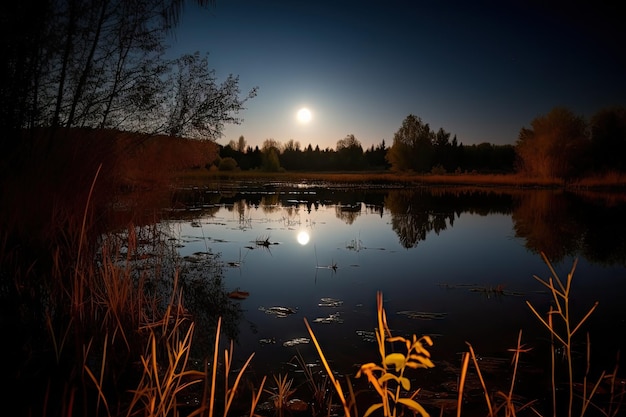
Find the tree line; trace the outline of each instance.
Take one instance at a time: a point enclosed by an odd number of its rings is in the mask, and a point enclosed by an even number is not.
[[[109,129],[153,135],[215,140],[221,136],[225,125],[242,121],[237,116],[247,101],[256,95],[256,88],[242,95],[239,90],[238,77],[231,75],[220,83],[206,56],[199,53],[166,59],[166,37],[175,27],[185,0],[60,0],[2,2],[3,31],[0,46],[0,125],[6,138],[0,144],[0,172],[7,173],[37,144],[23,145],[24,131],[49,128],[51,144],[56,136],[72,128]],[[221,159],[207,162],[221,169],[300,170],[386,170],[441,173],[466,172],[502,173],[519,172],[531,176],[568,179],[594,172],[624,171],[625,125],[624,106],[602,109],[588,121],[565,108],[556,108],[522,128],[514,145],[497,145],[486,143],[465,146],[442,128],[435,130],[415,115],[407,116],[389,144],[384,141],[365,149],[353,134],[338,140],[336,149],[307,145],[291,140],[284,144],[269,138],[259,147],[246,147],[244,137],[221,148]],[[212,4],[210,0],[195,0],[200,5]]]
[[[266,139],[261,146],[246,146],[245,138],[241,135],[238,141],[231,140],[229,144],[220,147],[220,157],[207,165],[224,171],[239,170],[258,170],[272,172],[285,171],[382,171],[386,170],[441,173],[454,172],[480,172],[503,173],[513,172],[514,167],[515,153],[513,145],[494,145],[487,143],[476,145],[462,145],[455,137],[450,141],[450,135],[440,128],[438,140],[429,144],[427,149],[422,148],[423,144],[418,144],[408,153],[404,155],[396,135],[393,146],[389,147],[383,138],[380,143],[364,149],[358,139],[351,133],[338,141],[335,149],[329,147],[321,149],[318,144],[314,147],[310,144],[303,148],[300,143],[291,139],[283,144],[273,139]],[[408,119],[418,119],[411,115]]]
[[[365,149],[355,135],[351,134],[337,141],[336,147],[321,149],[317,144],[314,148],[310,143],[305,147],[292,139],[283,144],[273,139],[266,139],[260,147],[246,146],[246,139],[241,135],[238,141],[231,140],[229,144],[220,147],[220,157],[208,165],[227,171],[231,170],[294,171],[381,171],[385,170],[440,173],[488,172],[493,173],[512,173],[515,165],[515,151],[513,145],[496,145],[485,143],[474,145],[464,145],[458,142],[456,136],[450,141],[451,134],[441,128],[435,133],[415,115],[409,115],[398,132],[394,136],[393,144],[389,147],[383,138],[380,143]]]
[[[484,142],[476,145],[464,145],[441,127],[436,132],[420,118],[412,114],[408,115],[394,136],[392,145],[388,147],[384,139],[378,144],[365,149],[352,133],[337,141],[335,149],[309,145],[303,148],[300,143],[292,139],[283,144],[273,139],[266,139],[260,148],[247,146],[244,136],[220,148],[220,157],[208,165],[223,170],[252,170],[277,171],[283,170],[344,171],[387,170],[437,174],[478,172],[483,173],[519,173],[532,177],[566,180],[595,173],[626,172],[626,107],[615,106],[600,110],[588,121],[564,107],[555,107],[548,114],[536,117],[529,127],[522,127],[515,145],[496,145]]]

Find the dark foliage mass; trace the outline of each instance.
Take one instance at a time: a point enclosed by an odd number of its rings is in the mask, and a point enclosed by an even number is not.
[[[415,132],[414,127],[405,127],[407,121],[395,136],[393,146],[389,148],[384,139],[379,143],[364,150],[359,140],[352,133],[338,141],[335,149],[329,148],[321,149],[310,144],[303,149],[299,142],[289,141],[282,145],[272,139],[268,139],[262,148],[239,146],[246,141],[241,137],[239,143],[232,141],[220,149],[220,157],[234,159],[241,170],[258,169],[262,170],[313,171],[374,171],[388,170],[438,174],[475,172],[490,173],[513,173],[515,168],[516,153],[513,145],[494,145],[487,143],[476,145],[464,145],[458,142],[456,135],[450,142],[450,135],[441,128],[437,133],[433,132],[415,116],[411,115],[407,119],[409,123],[422,124],[423,131],[421,140],[411,136]],[[270,168],[266,164],[271,149],[273,164]]]
[[[165,57],[166,37],[176,21],[183,3],[179,0],[45,1],[4,2],[1,7],[2,23],[0,78],[0,122],[5,138],[2,142],[2,170],[13,170],[16,163],[26,163],[30,149],[24,144],[22,131],[48,127],[52,142],[61,129],[82,128],[112,129],[147,134],[161,134],[199,139],[216,139],[221,135],[225,124],[241,122],[237,115],[247,100],[256,94],[256,88],[245,95],[240,94],[237,76],[230,75],[223,81],[218,80],[206,57],[198,53],[171,60]]]
[[[621,156],[626,152],[626,108],[621,105],[600,110],[588,121],[565,108],[558,107],[532,121],[530,128],[522,127],[516,145],[496,145],[485,142],[473,145],[464,145],[442,128],[435,132],[430,126],[415,115],[408,115],[394,136],[392,145],[388,147],[384,139],[378,144],[364,150],[356,137],[350,134],[337,142],[336,149],[314,147],[310,144],[303,149],[298,141],[289,140],[284,146],[273,139],[266,140],[262,148],[247,147],[243,136],[220,149],[220,157],[229,159],[228,169],[232,171],[232,160],[236,162],[237,169],[245,170],[258,169],[269,171],[285,170],[318,171],[346,171],[387,170],[437,174],[456,173],[519,173],[536,178],[566,181],[588,175],[625,172],[626,166]]]

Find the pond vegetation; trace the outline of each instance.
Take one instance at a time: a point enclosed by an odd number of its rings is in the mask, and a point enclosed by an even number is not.
[[[255,352],[240,362],[234,352],[250,291],[226,286],[225,268],[244,270],[250,251],[224,261],[209,245],[227,244],[225,238],[200,236],[204,247],[182,257],[178,250],[189,242],[166,233],[158,224],[169,215],[188,220],[194,231],[205,233],[199,212],[216,210],[212,203],[233,204],[242,232],[254,226],[238,193],[259,186],[264,192],[246,199],[268,211],[282,209],[284,196],[266,191],[319,185],[319,194],[296,196],[307,211],[324,203],[330,194],[347,189],[355,194],[334,205],[335,215],[348,225],[358,221],[363,200],[368,212],[382,216],[384,206],[394,214],[389,224],[406,250],[423,243],[427,234],[451,227],[459,212],[506,213],[515,219],[516,234],[526,239],[529,250],[555,260],[578,252],[599,263],[625,265],[626,243],[614,225],[623,221],[625,112],[623,107],[601,110],[589,122],[559,107],[522,129],[516,145],[462,144],[441,128],[436,133],[416,115],[407,116],[388,149],[383,142],[364,151],[354,134],[338,141],[336,151],[267,140],[262,149],[245,149],[245,140],[223,147],[208,139],[220,138],[226,124],[239,122],[238,112],[256,95],[256,87],[241,95],[236,75],[218,83],[207,57],[197,54],[165,59],[166,39],[177,24],[183,1],[72,2],[3,8],[6,26],[0,120],[4,138],[0,144],[0,318],[4,352],[4,406],[18,416],[294,416],[443,414],[447,415],[614,415],[622,414],[626,385],[618,367],[599,372],[589,366],[589,340],[581,368],[573,340],[582,330],[568,312],[572,277],[539,279],[555,299],[547,314],[534,304],[529,305],[550,338],[552,407],[539,412],[539,402],[517,396],[520,358],[529,352],[520,335],[511,352],[510,388],[490,387],[485,368],[504,368],[502,358],[479,355],[469,343],[460,367],[430,354],[437,345],[436,332],[417,336],[423,324],[449,321],[445,311],[402,310],[393,319],[410,319],[416,328],[412,335],[392,335],[380,292],[376,292],[376,322],[356,334],[374,345],[380,358],[347,372],[328,347],[321,346],[316,335],[344,320],[341,297],[324,297],[314,302],[325,311],[316,318],[301,324],[308,337],[262,338],[259,347],[279,344],[296,352],[283,369],[260,376],[252,372]],[[442,283],[446,289],[465,288],[490,298],[524,296],[498,284],[473,286],[453,281]],[[267,230],[246,242],[245,250],[270,253],[286,246]],[[298,306],[266,304],[261,311],[273,320],[301,319]],[[316,251],[313,272],[324,269],[334,276],[352,268]],[[385,250],[355,236],[343,244],[347,251]],[[297,348],[314,345],[320,361],[306,361]],[[285,227],[298,225],[292,212],[285,211]],[[450,203],[458,195],[468,196],[461,209]],[[447,384],[446,395],[423,387],[438,385]],[[581,322],[590,322],[599,311],[591,309]],[[563,219],[564,207],[577,207],[573,215]],[[332,172],[340,168],[361,172]],[[445,378],[432,372],[442,368]],[[524,189],[539,190],[522,196]]]
[[[247,256],[224,262],[209,249],[180,258],[170,237],[152,223],[103,233],[93,247],[81,238],[89,228],[88,217],[81,218],[75,226],[77,255],[69,265],[62,264],[60,257],[49,265],[48,279],[35,283],[34,278],[45,272],[39,264],[30,269],[15,269],[14,289],[5,288],[3,302],[19,303],[23,316],[6,317],[21,328],[10,341],[19,391],[29,387],[30,399],[20,401],[26,412],[36,415],[73,415],[84,412],[93,415],[209,415],[218,414],[294,415],[302,412],[313,416],[340,413],[357,416],[380,410],[390,416],[411,410],[419,414],[462,415],[565,415],[619,415],[626,387],[618,367],[591,374],[588,365],[572,351],[573,336],[580,330],[580,322],[573,321],[568,311],[574,268],[563,282],[552,269],[550,278],[538,279],[554,296],[554,308],[544,312],[531,305],[540,323],[546,327],[554,345],[546,354],[551,357],[553,410],[542,409],[538,402],[518,395],[516,372],[527,351],[522,335],[511,352],[514,366],[504,380],[510,381],[510,387],[492,386],[483,373],[490,368],[507,368],[501,358],[482,357],[469,342],[459,367],[430,356],[428,346],[438,343],[435,335],[394,336],[382,305],[382,294],[378,295],[378,323],[372,323],[373,331],[361,330],[361,338],[375,341],[381,361],[363,364],[353,375],[344,374],[332,359],[332,350],[320,345],[310,324],[339,325],[345,317],[332,309],[342,306],[343,300],[331,297],[320,298],[317,306],[329,309],[317,317],[304,318],[309,337],[294,337],[280,342],[286,347],[314,344],[319,353],[320,363],[307,362],[296,354],[288,370],[261,376],[246,372],[254,362],[254,354],[240,365],[233,354],[243,310],[239,302],[249,297],[247,289],[228,290],[223,277],[223,267],[240,268]],[[424,231],[445,229],[448,210],[447,193],[435,190],[427,195],[412,187],[387,195],[384,205],[398,213],[407,213],[407,200],[419,208],[427,198],[438,207],[431,219],[412,218],[392,223],[403,245],[409,248],[422,240]],[[563,255],[564,235],[559,245],[530,239],[545,220],[558,229],[551,214],[541,220],[536,209],[516,203],[514,214],[528,219],[517,223],[533,244],[547,247],[553,259]],[[458,378],[446,393],[429,390],[428,378],[441,378],[430,373],[414,377],[417,368],[431,369],[431,365],[444,367]],[[450,282],[440,284],[448,290],[461,289],[494,297],[508,296],[521,297],[525,295],[496,284],[489,286]],[[400,310],[396,314],[415,321],[415,332],[420,330],[420,322],[446,320],[446,311]],[[174,208],[184,201],[190,222],[198,221],[195,198],[199,195],[194,189],[174,195]],[[266,305],[261,310],[278,318],[298,314],[297,306]],[[510,212],[511,196],[493,193],[488,206]],[[276,244],[269,233],[258,235],[249,245],[265,250]],[[360,235],[344,243],[346,251],[368,251]],[[317,262],[314,267],[338,272],[339,266],[334,259]],[[337,215],[351,223],[355,211],[338,208]],[[561,352],[567,366],[563,374],[560,361],[553,352]],[[12,252],[3,252],[3,266],[10,265]],[[603,260],[619,258],[619,254],[602,253]],[[482,392],[484,405],[477,404],[476,392]],[[567,395],[560,389],[563,375],[566,379]],[[242,225],[249,228],[251,220],[243,214]],[[208,351],[215,353],[212,359],[201,354]],[[467,190],[456,187],[452,193],[463,193]],[[276,339],[266,339],[267,344],[276,344]],[[270,199],[269,208],[280,201]],[[562,317],[562,326],[552,319]],[[593,307],[582,321],[593,315]],[[287,218],[286,228],[295,220]],[[202,222],[192,227],[202,230]]]

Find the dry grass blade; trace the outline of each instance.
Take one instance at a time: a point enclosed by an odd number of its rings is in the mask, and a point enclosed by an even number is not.
[[[467,377],[467,373],[469,362],[470,355],[468,352],[464,352],[463,357],[460,378],[459,376],[458,390],[457,388],[458,393],[457,408],[457,417],[461,417],[462,403],[463,396],[465,383]]]
[[[102,167],[102,163],[100,163],[92,181],[83,213],[82,223],[81,225],[79,241],[77,258],[74,276],[74,279],[76,282],[80,271],[79,264],[80,264],[85,232],[87,220],[88,209],[90,204],[94,189],[97,179]]]
[[[327,388],[328,382],[328,378],[323,378],[321,382],[317,382],[310,367],[306,363],[299,350],[296,355],[296,359],[305,376],[306,381],[312,393],[312,397],[316,405],[320,407],[324,405],[326,398]],[[348,388],[352,388],[349,384]]]
[[[489,415],[491,416],[495,415],[493,409],[486,385],[479,366],[478,361],[473,348],[472,345],[466,342],[468,346],[472,360],[483,389],[486,401],[487,406],[489,411]]]
[[[568,344],[567,343],[554,329],[551,324],[550,324],[542,317],[541,316],[534,307],[529,301],[526,301],[527,306],[530,308],[533,313],[544,326],[550,331],[551,335],[561,342],[564,345]],[[554,310],[551,310],[550,314],[554,314]]]
[[[210,400],[209,407],[209,411],[208,416],[211,417],[213,416],[215,401],[216,378],[217,372],[217,366],[219,347],[219,343],[221,327],[221,317],[218,318],[216,333],[216,337],[214,349],[214,354],[212,367],[211,382],[210,387],[211,385],[209,400]]]
[[[190,386],[201,382],[206,374],[202,372],[187,369],[191,341],[194,327],[192,322],[183,339],[174,344],[167,342],[165,346],[168,356],[167,366],[162,369],[157,360],[157,337],[154,333],[150,334],[150,346],[145,355],[142,355],[141,360],[143,367],[143,375],[134,394],[129,411],[129,415],[133,414],[136,406],[141,402],[143,410],[148,410],[150,416],[167,416],[178,413],[177,395]],[[181,329],[173,329],[178,332]]]
[[[588,378],[590,370],[591,358],[591,346],[589,333],[587,333],[587,342],[586,367],[585,374],[583,380],[583,393],[582,397],[583,401],[581,412],[581,416],[583,416],[588,408],[591,403],[592,405],[591,399],[592,400],[605,376],[606,372],[603,370],[595,385],[593,386],[591,391],[587,397]]]
[[[572,338],[581,328],[598,306],[598,301],[591,307],[578,323],[574,325],[570,313],[570,294],[573,278],[577,263],[575,259],[565,283],[559,278],[546,256],[542,252],[542,256],[554,278],[550,278],[548,282],[535,278],[550,289],[553,301],[557,308],[555,311],[551,306],[546,321],[529,302],[527,304],[533,313],[545,327],[549,330],[551,338],[552,390],[552,402],[553,414],[557,416],[555,358],[555,352],[554,340],[558,340],[563,345],[567,369],[568,387],[569,395],[567,407],[567,415],[571,417],[574,410],[574,376],[572,346]],[[592,402],[593,397],[597,394],[605,374],[604,372],[593,386],[589,387],[587,379],[589,371],[590,353],[590,343],[589,336],[587,336],[587,367],[583,381],[582,403],[580,407],[581,417],[585,414],[590,407],[598,408]],[[557,332],[553,319],[555,315],[562,320],[562,330]],[[599,410],[602,414],[607,415],[605,410]]]
[[[276,387],[276,391],[268,390],[264,390],[271,395],[271,400],[273,401],[274,407],[279,413],[279,416],[282,416],[284,410],[287,406],[290,397],[294,394],[296,390],[292,389],[293,379],[288,379],[288,374],[283,375],[273,375]]]
[[[97,389],[98,398],[97,402],[96,409],[100,409],[99,408],[100,401],[102,401],[106,410],[107,415],[111,416],[108,403],[105,395],[103,391],[104,376],[105,370],[106,360],[108,341],[108,335],[105,335],[102,363],[101,364],[100,374],[97,379],[87,364],[84,364],[84,368],[87,374],[92,381],[95,385]],[[88,355],[83,355],[86,357]]]
[[[51,318],[48,313],[46,316],[46,322],[48,330],[49,331],[57,363],[61,362],[60,361],[61,354],[65,346],[71,328],[74,321],[73,316],[70,320],[64,333],[62,338],[58,341],[53,327]]]
[[[571,331],[572,336],[573,335],[579,330],[581,326],[589,317],[592,314],[599,304],[600,303],[596,301],[594,304],[586,314],[580,321],[576,327]]]
[[[264,386],[267,378],[265,375],[262,380],[259,388],[257,393],[256,394],[252,393],[252,402],[249,417],[253,417],[255,416],[254,411],[260,399],[261,394],[264,392]]]
[[[347,402],[342,388],[340,384],[336,379],[326,359],[322,349],[317,340],[314,333],[305,317],[304,322],[318,353],[326,371],[339,397],[341,402],[344,409],[345,417],[350,417],[350,409]]]
[[[231,340],[231,344],[230,357],[227,349],[225,355],[227,359],[227,363],[225,367],[226,395],[226,400],[225,405],[224,416],[226,416],[231,406],[236,393],[240,382],[243,375],[249,364],[254,356],[254,352],[250,355],[242,367],[237,374],[235,381],[232,387],[228,387],[228,376],[230,372],[230,365],[232,361],[233,343]]]

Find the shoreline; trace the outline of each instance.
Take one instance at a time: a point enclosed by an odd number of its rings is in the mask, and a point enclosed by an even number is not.
[[[325,183],[379,187],[386,186],[403,188],[409,186],[468,186],[480,188],[485,187],[500,187],[522,189],[561,189],[567,191],[592,191],[612,193],[626,191],[626,175],[617,173],[611,173],[580,178],[566,183],[558,179],[533,178],[519,174],[432,174],[401,173],[388,171],[340,172],[275,172],[245,171],[223,172],[203,170],[190,170],[173,175],[175,184],[185,186],[198,186],[213,182],[235,181],[272,182],[288,182],[295,183],[320,182]]]

